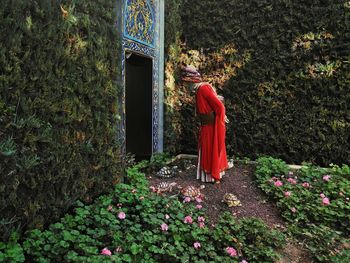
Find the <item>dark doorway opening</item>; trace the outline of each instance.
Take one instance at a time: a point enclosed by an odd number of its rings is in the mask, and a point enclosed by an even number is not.
[[[132,53],[126,53],[126,60],[125,64],[126,70],[125,88],[126,126],[126,149],[127,153],[134,154],[137,161],[144,159],[148,159],[152,154],[152,59]]]

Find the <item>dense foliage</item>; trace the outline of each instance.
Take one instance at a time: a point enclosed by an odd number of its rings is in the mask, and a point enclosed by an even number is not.
[[[256,174],[257,181],[261,189],[277,202],[277,206],[281,209],[282,215],[289,223],[289,227],[292,233],[301,240],[319,262],[350,262],[350,241],[349,237],[350,231],[350,170],[349,166],[345,165],[341,167],[335,165],[329,168],[324,168],[308,165],[303,166],[300,170],[290,171],[285,162],[278,159],[262,157],[258,159]]]
[[[164,47],[165,45],[165,51],[169,51],[169,50],[173,44],[175,44],[182,31],[181,18],[181,10],[182,0],[169,0],[165,1],[165,42]],[[167,55],[167,52],[164,53]]]
[[[0,259],[12,259],[12,262],[22,262],[25,257],[38,262],[192,262],[273,262],[279,257],[274,248],[281,247],[285,240],[284,235],[274,230],[272,232],[261,220],[253,219],[245,219],[238,222],[230,213],[224,214],[220,222],[214,226],[210,225],[199,206],[194,203],[184,203],[178,198],[161,196],[151,191],[146,178],[139,170],[146,164],[142,163],[127,170],[127,177],[130,184],[117,184],[114,193],[100,197],[92,205],[85,205],[79,202],[73,213],[67,215],[44,231],[34,230],[28,233],[21,247],[17,242],[10,249],[0,243]],[[17,251],[17,258],[13,257],[13,250]]]
[[[182,115],[179,109],[181,102],[178,98],[179,93],[174,76],[178,66],[181,49],[180,48],[180,36],[182,31],[181,16],[181,12],[182,0],[170,0],[165,2],[165,75],[165,87],[164,92],[165,96],[164,101],[164,145],[165,150],[174,154],[182,151],[181,143],[177,141],[182,130]]]
[[[115,84],[117,69],[115,62],[118,58],[118,38],[115,27],[116,20],[114,2],[102,0],[96,1],[63,1],[41,0],[30,1],[14,0],[2,0],[0,7],[0,114],[0,238],[7,238],[11,229],[26,226],[40,228],[48,220],[56,218],[79,198],[87,198],[106,191],[119,176],[119,151],[115,140],[117,117],[117,88]]]
[[[254,158],[262,154],[277,156],[291,163],[299,163],[303,161],[315,162],[322,165],[333,163],[350,163],[350,149],[349,120],[350,90],[350,6],[348,1],[340,0],[285,1],[287,0],[211,1],[195,0],[184,1],[181,9],[182,19],[183,53],[180,57],[181,62],[196,64],[204,73],[207,80],[214,83],[226,99],[227,115],[232,122],[228,129],[228,149],[233,153]],[[176,101],[171,110],[181,112],[180,120],[173,120],[179,124],[169,131],[176,133],[181,140],[170,141],[169,149],[186,148],[190,151],[197,150],[192,131],[196,129],[197,123],[192,121],[193,109],[192,102],[187,100],[188,93],[179,87],[173,88],[175,92],[169,94],[168,101]],[[226,81],[217,81],[218,76],[222,76]],[[236,52],[230,53],[233,47]]]

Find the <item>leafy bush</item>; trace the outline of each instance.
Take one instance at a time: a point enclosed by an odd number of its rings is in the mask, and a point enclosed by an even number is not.
[[[152,155],[150,159],[149,166],[152,170],[158,170],[162,167],[166,165],[167,162],[171,160],[171,156],[167,153],[156,153]]]
[[[343,237],[341,232],[336,231],[333,229],[321,224],[322,225],[309,224],[306,229],[293,229],[294,233],[296,233],[295,237],[300,239],[314,256],[318,262],[341,263],[345,263],[350,262],[350,240]]]
[[[283,160],[267,157],[263,157],[258,159],[256,171],[256,178],[260,188],[272,198],[277,201],[277,206],[282,210],[282,216],[290,222],[292,231],[299,236],[307,241],[307,246],[316,258],[322,262],[347,262],[340,259],[345,258],[349,259],[350,251],[350,247],[346,246],[350,240],[345,238],[350,235],[350,168],[346,164],[341,167],[334,165],[328,168],[323,168],[306,164],[299,170],[295,171],[291,171]],[[331,261],[335,255],[340,261]]]
[[[79,202],[74,214],[65,216],[60,222],[51,225],[47,231],[34,230],[29,233],[23,245],[27,257],[37,262],[108,262],[112,261],[119,262],[241,262],[245,259],[251,262],[273,262],[279,255],[272,249],[283,246],[284,235],[275,231],[271,231],[262,221],[254,219],[236,220],[228,213],[224,214],[219,223],[215,226],[208,225],[203,210],[195,207],[193,203],[185,204],[174,198],[163,197],[150,191],[147,181],[137,165],[127,170],[130,185],[122,184],[117,185],[113,194],[102,196],[89,206]]]
[[[10,237],[7,243],[1,242],[0,243],[0,262],[24,262],[25,258],[24,256],[24,252],[22,247],[18,242],[20,235],[16,232],[12,232]]]
[[[213,1],[207,0],[185,0],[181,9],[183,39],[182,54],[173,55],[183,62],[196,64],[205,74],[205,80],[213,82],[224,96],[228,117],[231,121],[227,130],[227,146],[229,153],[254,158],[263,155],[275,156],[291,163],[312,162],[321,165],[350,163],[349,136],[350,118],[349,120],[350,78],[349,72],[350,8],[346,1],[336,0],[285,1],[253,0],[244,1],[236,0]],[[189,93],[179,85],[175,87],[170,76],[166,86],[169,106],[168,116],[172,118],[166,128],[172,134],[177,131],[178,137],[172,136],[168,143],[167,148],[186,152],[196,152],[195,134],[197,123],[193,121],[194,111],[192,102],[188,101]],[[229,77],[228,81],[220,81],[216,79]],[[232,46],[236,51],[230,55]],[[173,75],[176,81],[176,70]]]
[[[173,44],[177,42],[177,38],[180,36],[181,32],[181,11],[182,0],[167,0],[169,1],[165,1],[165,42],[164,47],[165,45],[165,51],[169,50]]]
[[[0,177],[0,239],[7,239],[12,229],[41,228],[51,220],[56,219],[78,199],[84,198],[87,200],[111,189],[112,181],[117,181],[120,173],[119,148],[116,138],[117,110],[117,98],[118,90],[116,85],[117,73],[116,61],[119,57],[119,40],[115,27],[116,15],[114,11],[114,3],[110,1],[63,1],[41,0],[36,1],[4,0],[0,6],[1,33],[0,52]]]

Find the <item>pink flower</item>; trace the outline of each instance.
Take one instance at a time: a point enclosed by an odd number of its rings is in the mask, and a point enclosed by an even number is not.
[[[165,219],[169,219],[171,217],[167,214],[165,214]]]
[[[198,242],[195,242],[193,245],[195,249],[199,249],[201,246],[202,245]]]
[[[184,223],[187,223],[192,224],[193,222],[193,220],[191,216],[186,216],[184,220]]]
[[[204,222],[205,220],[205,218],[201,216],[198,217],[198,222]]]
[[[113,208],[112,204],[111,206],[110,204],[107,209],[107,211],[111,211]]]
[[[118,214],[118,218],[122,220],[124,220],[126,216],[124,212],[119,212]]]
[[[237,251],[232,247],[228,247],[227,246],[226,251],[231,257],[233,257],[237,256]]]
[[[303,182],[305,183],[302,183],[302,186],[305,188],[309,188],[310,186],[311,185],[307,182]]]
[[[247,263],[249,262],[245,260],[241,260],[243,261],[240,261],[240,263]]]
[[[330,203],[329,199],[326,197],[324,197],[322,201],[323,205],[329,205]]]
[[[325,175],[324,177],[323,175],[323,180],[328,182],[330,180],[331,176],[329,175]]]
[[[292,213],[296,213],[297,211],[298,210],[294,207],[291,208]]]
[[[161,230],[164,231],[168,231],[168,225],[164,223],[162,224],[161,225]]]
[[[284,193],[285,198],[286,197],[290,197],[291,196],[291,192],[287,191],[285,192]]]
[[[112,253],[108,248],[104,248],[103,250],[102,248],[101,254],[104,255],[111,256],[112,254]]]
[[[183,201],[183,203],[186,203],[191,202],[191,198],[189,197],[185,197]]]
[[[204,228],[205,227],[205,223],[203,222],[199,222],[199,228]]]
[[[283,185],[283,183],[279,180],[278,180],[273,184],[277,187],[279,187]]]
[[[136,189],[131,189],[133,190],[130,192],[135,193],[138,191]]]
[[[198,204],[196,206],[197,209],[202,209],[202,205]]]
[[[326,197],[322,192],[320,195],[321,198],[325,198]]]
[[[292,178],[288,178],[287,181],[292,184],[297,184],[297,181],[296,180]]]
[[[201,203],[203,201],[202,198],[198,197],[195,198],[195,199],[197,203]]]

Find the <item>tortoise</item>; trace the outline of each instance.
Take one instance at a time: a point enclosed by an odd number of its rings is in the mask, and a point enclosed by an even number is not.
[[[162,182],[159,183],[155,188],[156,192],[159,194],[167,192],[172,192],[173,188],[174,187],[178,184],[174,182],[170,183],[162,181]]]
[[[241,206],[241,203],[235,195],[230,193],[226,193],[223,198],[222,202],[226,203],[229,207],[232,207]]]
[[[175,176],[178,171],[177,172],[178,168],[179,167],[175,166],[171,167],[166,166],[162,167],[157,173],[157,176],[161,178],[170,178]]]
[[[197,198],[203,198],[203,194],[201,193],[201,189],[203,189],[206,187],[203,185],[199,186],[201,187],[196,187],[192,185],[188,185],[181,189],[180,193],[182,198],[190,197],[192,201],[193,200]]]

